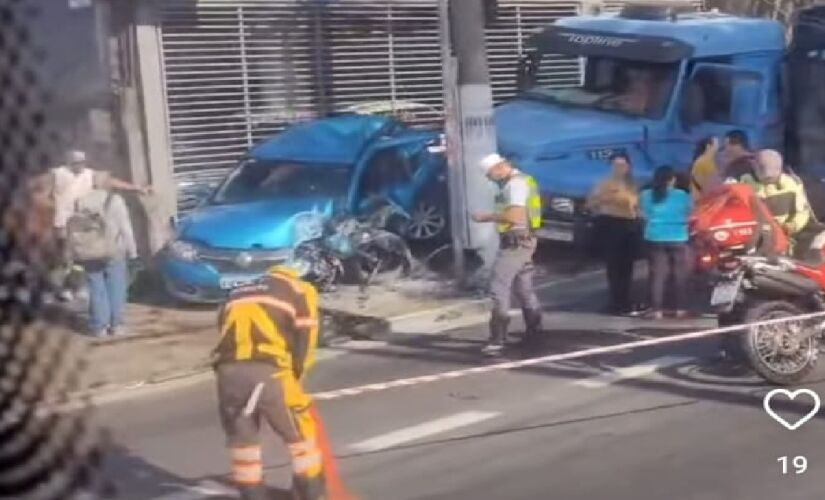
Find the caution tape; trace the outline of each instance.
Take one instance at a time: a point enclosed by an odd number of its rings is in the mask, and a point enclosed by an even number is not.
[[[710,337],[749,328],[779,324],[794,321],[802,321],[819,318],[825,318],[825,311],[800,315],[710,329],[650,339],[641,340],[608,346],[593,348],[514,361],[510,361],[416,377],[405,378],[329,391],[314,394],[313,399],[327,401],[403,387],[408,387],[479,374],[516,369],[546,363],[563,361],[616,352]]]

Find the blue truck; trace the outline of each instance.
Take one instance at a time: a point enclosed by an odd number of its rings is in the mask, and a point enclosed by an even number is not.
[[[630,155],[638,182],[647,182],[657,166],[669,165],[686,171],[692,163],[694,147],[700,139],[711,135],[719,137],[732,130],[744,130],[754,148],[771,147],[785,152],[803,177],[810,177],[809,187],[816,191],[820,164],[825,164],[821,146],[822,118],[813,107],[822,75],[824,37],[816,22],[825,19],[821,7],[801,14],[792,46],[787,48],[785,27],[774,20],[738,17],[715,12],[695,12],[664,5],[631,4],[618,14],[577,16],[558,20],[535,35],[519,69],[521,91],[517,98],[496,108],[495,117],[500,152],[538,180],[544,201],[544,225],[540,234],[543,239],[574,242],[589,228],[584,200],[595,184],[609,172],[608,157],[618,151]],[[546,77],[560,59],[578,58],[583,75],[577,87],[555,88]]]

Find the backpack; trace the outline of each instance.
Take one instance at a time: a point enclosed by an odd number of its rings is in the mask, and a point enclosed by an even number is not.
[[[109,193],[101,210],[90,210],[86,208],[81,208],[76,202],[74,214],[67,220],[67,242],[72,258],[77,262],[88,262],[109,260],[116,255],[117,249],[113,233],[106,219],[106,213],[112,201],[113,195]]]

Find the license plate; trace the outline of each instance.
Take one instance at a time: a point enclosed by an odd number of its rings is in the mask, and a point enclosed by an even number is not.
[[[256,280],[258,276],[225,276],[220,279],[219,285],[221,289],[226,290],[230,290],[250,283]]]
[[[736,299],[740,286],[740,279],[735,279],[737,280],[718,283],[714,289],[711,298],[711,306],[715,306],[728,305]]]
[[[572,231],[563,229],[548,228],[538,229],[536,235],[541,239],[545,239],[558,241],[571,242],[575,239]]]

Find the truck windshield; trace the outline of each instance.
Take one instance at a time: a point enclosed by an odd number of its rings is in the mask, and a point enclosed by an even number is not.
[[[279,197],[323,197],[328,198],[345,196],[349,188],[351,177],[351,168],[344,166],[319,166],[285,162],[264,162],[253,160],[246,160],[234,171],[230,174],[216,193],[212,201],[213,204],[230,204]]]
[[[570,61],[570,56],[545,53],[541,58],[530,86],[525,93],[525,97],[549,101],[559,104],[588,108],[601,111],[614,112],[638,117],[659,118],[664,114],[671,97],[678,73],[678,63],[665,64],[605,57],[579,57],[581,72],[578,83],[569,81],[560,81],[558,75],[559,61]]]

